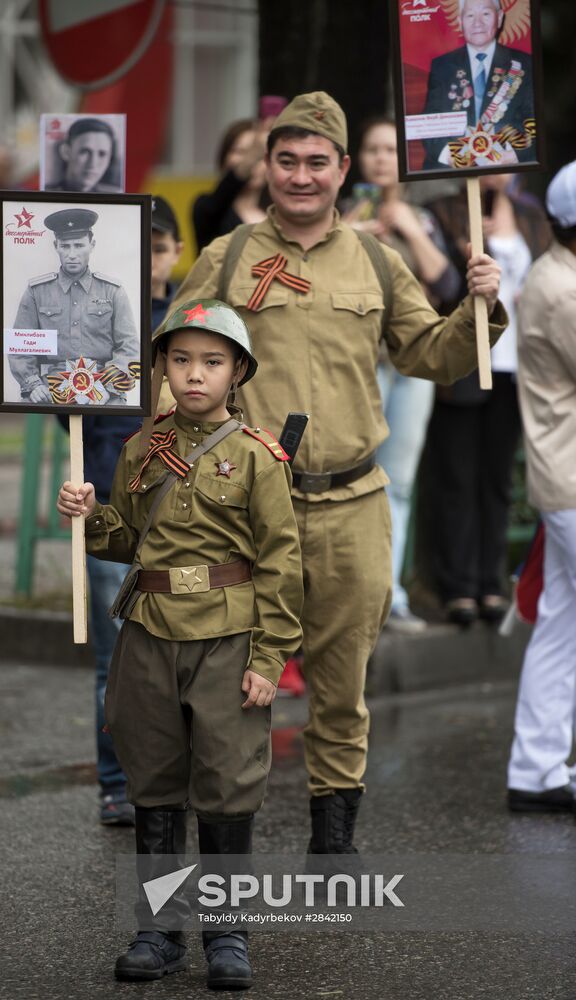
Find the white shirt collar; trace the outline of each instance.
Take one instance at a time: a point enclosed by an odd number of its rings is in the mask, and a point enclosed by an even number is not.
[[[475,78],[480,71],[480,64],[475,57],[481,52],[486,52],[486,59],[481,63],[485,71],[487,80],[493,62],[496,44],[495,39],[487,47],[481,48],[476,48],[467,44],[468,55],[472,71],[472,77]]]

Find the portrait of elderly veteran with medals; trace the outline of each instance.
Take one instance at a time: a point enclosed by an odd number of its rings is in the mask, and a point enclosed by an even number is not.
[[[294,463],[293,496],[302,547],[305,595],[302,619],[304,638],[304,669],[310,692],[309,721],[304,731],[312,829],[308,855],[354,855],[353,829],[364,786],[369,720],[364,694],[367,663],[387,615],[391,599],[390,515],[385,490],[387,477],[375,460],[376,449],[388,435],[376,375],[381,337],[385,337],[391,362],[401,373],[449,383],[477,366],[473,298],[467,297],[448,318],[441,318],[428,302],[421,287],[397,253],[372,237],[367,242],[342,221],[334,205],[351,164],[347,151],[347,122],[342,108],[324,91],[297,96],[279,115],[268,138],[267,177],[272,204],[265,220],[217,239],[206,247],[186,278],[172,305],[174,311],[188,298],[215,295],[233,305],[249,325],[260,363],[258,385],[243,385],[240,403],[249,422],[257,413],[262,426],[278,432],[286,411],[308,412],[311,421]],[[500,268],[484,253],[468,264],[468,291],[487,297],[492,343],[508,323],[504,308],[497,301]],[[309,857],[312,869],[323,860]]]
[[[465,45],[432,60],[428,82],[428,89],[424,114],[443,114],[465,112],[467,116],[466,136],[452,136],[444,138],[424,140],[426,152],[424,169],[461,168],[473,166],[501,166],[534,159],[533,141],[535,134],[532,57],[523,51],[511,48],[499,42],[526,34],[530,29],[530,0],[511,0],[504,11],[501,0],[443,0],[442,4],[452,25],[463,33]]]
[[[88,267],[90,257],[96,245],[92,229],[98,219],[97,212],[76,208],[53,212],[44,219],[44,225],[54,232],[54,246],[60,261],[60,270],[30,279],[20,302],[14,324],[15,329],[44,329],[57,331],[57,355],[28,355],[9,358],[10,369],[20,388],[22,401],[38,404],[125,405],[127,392],[133,388],[140,371],[140,343],[128,297],[120,282]]]

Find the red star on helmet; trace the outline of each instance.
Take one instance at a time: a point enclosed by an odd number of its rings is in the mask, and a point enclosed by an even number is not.
[[[196,321],[205,323],[211,312],[211,310],[205,310],[200,302],[192,309],[183,311],[186,317],[185,322],[187,324]]]
[[[18,229],[25,226],[31,229],[31,221],[34,217],[34,215],[28,212],[24,206],[20,214],[15,214],[15,218],[17,219],[18,223]]]

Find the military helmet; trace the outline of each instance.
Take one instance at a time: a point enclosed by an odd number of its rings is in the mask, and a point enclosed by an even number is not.
[[[257,369],[257,362],[252,353],[251,339],[247,325],[238,313],[226,303],[213,299],[194,299],[183,302],[173,314],[169,316],[153,335],[152,342],[153,361],[165,335],[178,330],[198,329],[219,334],[239,345],[242,349],[248,361],[247,371],[239,384],[242,385],[253,377]]]

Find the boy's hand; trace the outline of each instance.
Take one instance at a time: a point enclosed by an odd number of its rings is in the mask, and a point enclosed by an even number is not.
[[[58,511],[62,514],[68,517],[77,517],[83,515],[87,517],[92,513],[95,505],[95,493],[94,486],[90,483],[85,483],[80,487],[76,487],[68,481],[64,483],[59,492],[56,504]]]
[[[276,694],[276,687],[273,683],[262,676],[251,670],[247,669],[244,674],[241,687],[243,692],[248,695],[246,701],[240,706],[244,709],[248,709],[254,706],[261,707],[265,707],[271,704]]]

